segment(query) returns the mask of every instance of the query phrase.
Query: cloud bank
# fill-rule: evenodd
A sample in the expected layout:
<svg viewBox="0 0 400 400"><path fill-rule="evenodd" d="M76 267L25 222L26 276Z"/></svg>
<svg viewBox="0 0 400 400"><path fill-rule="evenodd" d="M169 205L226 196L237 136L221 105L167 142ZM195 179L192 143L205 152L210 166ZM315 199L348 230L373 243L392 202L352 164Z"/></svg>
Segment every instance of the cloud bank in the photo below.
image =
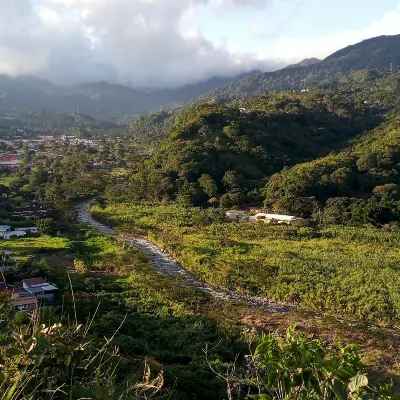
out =
<svg viewBox="0 0 400 400"><path fill-rule="evenodd" d="M217 13L226 14L242 8L263 7L269 2L265 0L60 0L0 0L0 72L13 75L26 74L38 75L60 84L67 84L104 80L140 87L173 87L205 79L217 75L229 76L259 67L265 70L276 67L275 62L261 61L253 54L233 52L223 46L217 46L206 39L199 30L182 28L182 18L195 7L209 6Z"/></svg>
<svg viewBox="0 0 400 400"><path fill-rule="evenodd" d="M32 74L60 84L69 85L102 80L139 87L175 87L204 80L214 76L231 76L254 69L273 70L306 57L323 57L340 48L372 36L400 33L400 8L386 15L361 31L347 31L324 37L308 40L284 36L286 31L272 25L273 32L261 32L255 27L247 40L261 35L261 40L274 35L275 44L266 51L251 53L231 43L218 45L207 39L202 32L184 22L191 15L204 8L216 18L229 18L232 13L261 10L272 4L274 0L0 0L0 73L15 75ZM293 3L293 15L304 0L285 0ZM287 20L280 25L286 26Z"/></svg>

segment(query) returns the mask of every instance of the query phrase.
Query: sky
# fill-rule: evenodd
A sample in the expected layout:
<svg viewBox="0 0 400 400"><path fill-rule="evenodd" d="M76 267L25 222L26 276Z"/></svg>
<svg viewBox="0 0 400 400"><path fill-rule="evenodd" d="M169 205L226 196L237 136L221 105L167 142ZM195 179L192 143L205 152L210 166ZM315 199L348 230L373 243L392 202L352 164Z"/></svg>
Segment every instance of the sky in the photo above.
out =
<svg viewBox="0 0 400 400"><path fill-rule="evenodd" d="M324 58L336 50L368 38L383 35L400 34L400 0L165 0L0 0L0 73L15 75L34 75L62 85L70 85L88 82L105 81L139 87L176 87L205 80L213 76L230 76L255 69L269 72L310 57Z"/></svg>

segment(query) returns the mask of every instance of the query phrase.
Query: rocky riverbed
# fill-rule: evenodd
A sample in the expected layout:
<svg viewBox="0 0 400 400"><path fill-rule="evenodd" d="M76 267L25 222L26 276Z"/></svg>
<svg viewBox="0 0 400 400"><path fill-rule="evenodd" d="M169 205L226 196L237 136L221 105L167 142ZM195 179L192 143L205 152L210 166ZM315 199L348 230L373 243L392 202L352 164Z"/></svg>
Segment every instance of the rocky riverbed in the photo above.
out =
<svg viewBox="0 0 400 400"><path fill-rule="evenodd" d="M125 235L122 239L132 247L138 249L147 257L149 261L156 270L166 276L173 278L179 278L183 284L192 286L201 291L214 297L228 301L233 300L244 301L253 307L262 309L269 312L286 312L292 307L280 304L263 297L248 296L234 291L223 290L218 288L213 287L199 280L188 271L181 266L173 257L158 246L143 236L131 235ZM83 202L77 208L77 213L79 221L96 228L105 235L110 235L115 236L113 229L95 220L91 215L89 211L89 202Z"/></svg>

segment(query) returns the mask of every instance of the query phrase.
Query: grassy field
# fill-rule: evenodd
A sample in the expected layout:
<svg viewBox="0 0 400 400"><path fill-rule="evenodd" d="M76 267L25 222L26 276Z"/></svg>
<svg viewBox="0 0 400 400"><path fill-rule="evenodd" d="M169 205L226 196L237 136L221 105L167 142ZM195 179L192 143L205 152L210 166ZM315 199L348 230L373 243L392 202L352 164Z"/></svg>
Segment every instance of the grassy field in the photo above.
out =
<svg viewBox="0 0 400 400"><path fill-rule="evenodd" d="M4 250L11 250L17 258L23 258L29 255L34 255L38 253L51 253L64 252L70 249L71 245L71 241L66 238L59 238L47 236L43 236L39 237L15 238L8 240L0 239L0 247Z"/></svg>
<svg viewBox="0 0 400 400"><path fill-rule="evenodd" d="M146 233L153 240L169 250L183 265L201 279L214 285L251 294L267 296L275 300L297 304L307 309L342 315L352 315L359 319L398 325L400 318L400 277L398 273L400 262L400 231L387 231L371 227L360 228L335 226L318 229L284 226L271 226L260 223L254 224L221 223L216 211L213 224L212 211L162 206L158 207L148 207L129 205L115 205L103 209L95 205L93 212L97 217L128 230Z"/></svg>
<svg viewBox="0 0 400 400"><path fill-rule="evenodd" d="M183 265L208 282L247 293L264 294L276 299L293 302L300 306L285 314L273 314L250 308L244 304L233 304L225 301L213 306L204 305L199 309L202 313L218 320L231 321L232 325L238 322L257 331L282 330L293 324L297 324L299 330L333 343L339 341L345 344L355 343L362 349L363 359L373 377L389 376L400 386L400 364L399 337L397 328L387 328L385 324L398 325L398 282L397 270L400 259L400 233L371 228L331 227L320 230L260 224L221 223L221 214L214 210L184 209L174 206L147 206L115 204L104 208L97 206L92 206L92 212L95 217L115 226L119 230L145 234L175 255Z"/></svg>

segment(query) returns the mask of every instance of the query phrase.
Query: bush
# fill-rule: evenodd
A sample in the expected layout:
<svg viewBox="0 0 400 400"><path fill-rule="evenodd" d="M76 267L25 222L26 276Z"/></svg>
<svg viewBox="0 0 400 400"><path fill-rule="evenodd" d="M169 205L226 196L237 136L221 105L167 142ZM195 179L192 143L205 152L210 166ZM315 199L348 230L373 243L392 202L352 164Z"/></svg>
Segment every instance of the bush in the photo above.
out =
<svg viewBox="0 0 400 400"><path fill-rule="evenodd" d="M150 363L146 363L144 369L144 381L131 381L117 382L116 375L121 356L112 346L112 340L114 335L109 339L93 342L87 335L89 327L71 323L64 325L59 322L48 325L44 324L37 313L29 314L21 312L16 314L4 301L0 305L0 357L1 369L0 398L10 400L32 400L63 399L67 398L74 400L84 398L110 400L118 398L126 400L147 399L150 395L158 392L162 385L162 370L157 370L158 376L153 380L149 377L153 369ZM47 322L51 316L46 315Z"/></svg>
<svg viewBox="0 0 400 400"><path fill-rule="evenodd" d="M393 393L391 385L384 385L377 391L369 385L368 377L363 371L364 367L355 346L349 346L343 347L338 345L333 349L318 340L311 340L301 335L294 335L294 327L290 327L284 337L273 334L264 335L251 356L244 358L248 361L240 368L229 366L228 373L221 373L217 371L218 365L214 366L214 371L222 378L226 379L228 390L229 398L233 398L233 394L238 394L238 399L241 391L249 394L247 398L257 400L288 399L310 400L331 399L398 399Z"/></svg>

